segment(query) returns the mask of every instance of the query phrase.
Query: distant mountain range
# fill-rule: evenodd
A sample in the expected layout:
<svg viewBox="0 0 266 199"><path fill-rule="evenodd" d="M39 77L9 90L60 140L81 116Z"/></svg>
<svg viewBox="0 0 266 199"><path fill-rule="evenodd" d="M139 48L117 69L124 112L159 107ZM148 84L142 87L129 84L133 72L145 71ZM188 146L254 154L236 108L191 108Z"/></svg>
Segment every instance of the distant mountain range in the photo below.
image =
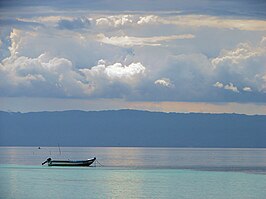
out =
<svg viewBox="0 0 266 199"><path fill-rule="evenodd" d="M121 110L117 111L90 111L92 112L78 111L44 112L20 113L0 112L0 146L57 146L58 142L62 146L126 146L161 147L266 147L266 116L258 115L251 116L236 114L213 114L191 113L168 113L128 110Z"/></svg>

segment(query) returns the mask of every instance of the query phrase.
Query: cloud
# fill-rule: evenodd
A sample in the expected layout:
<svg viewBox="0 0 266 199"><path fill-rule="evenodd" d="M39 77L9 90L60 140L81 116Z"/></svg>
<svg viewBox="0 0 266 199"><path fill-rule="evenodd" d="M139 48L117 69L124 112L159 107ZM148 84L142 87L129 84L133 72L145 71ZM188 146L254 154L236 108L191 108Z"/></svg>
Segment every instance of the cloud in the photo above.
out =
<svg viewBox="0 0 266 199"><path fill-rule="evenodd" d="M100 17L95 19L95 25L103 27L111 27L118 28L124 26L131 26L138 27L136 26L155 25L169 25L181 27L192 27L197 28L204 27L208 27L220 29L230 29L230 30L234 29L250 31L265 31L266 23L264 20L252 19L238 19L231 17L226 18L218 16L204 15L189 15L191 14L183 15L179 15L177 12L174 16L162 15L142 15L138 14L130 15L118 15L106 16Z"/></svg>
<svg viewBox="0 0 266 199"><path fill-rule="evenodd" d="M22 41L21 37L22 31L21 31L17 29L13 29L13 30L10 34L11 46L9 47L8 48L10 52L11 56L16 56L18 52L17 52L19 48Z"/></svg>
<svg viewBox="0 0 266 199"><path fill-rule="evenodd" d="M130 77L137 75L135 74L140 74L144 73L145 69L145 67L140 63L131 63L131 64L127 66L123 66L121 63L117 63L106 67L106 74L111 78L124 78L122 77L128 78L132 78Z"/></svg>
<svg viewBox="0 0 266 199"><path fill-rule="evenodd" d="M253 90L249 87L245 87L244 86L243 91L250 92Z"/></svg>
<svg viewBox="0 0 266 199"><path fill-rule="evenodd" d="M223 88L225 86L221 83L219 82L215 82L217 83L213 84L213 86L219 88Z"/></svg>
<svg viewBox="0 0 266 199"><path fill-rule="evenodd" d="M57 27L59 22L62 20L64 21L65 20L70 22L76 19L79 19L76 17L60 15L46 15L48 16L43 16L23 17L16 18L17 21L31 23L36 23L44 25L42 26L51 27Z"/></svg>
<svg viewBox="0 0 266 199"><path fill-rule="evenodd" d="M108 27L119 27L133 24L135 21L135 16L133 15L116 15L114 16L110 16L97 18L95 21L95 23L97 26Z"/></svg>
<svg viewBox="0 0 266 199"><path fill-rule="evenodd" d="M41 16L29 18L29 17L20 18L12 19L13 18L0 20L0 23L7 26L12 24L16 25L20 27L26 26L30 27L43 26L52 26L56 25L62 29L70 29L70 30L82 28L86 28L90 27L94 24L94 28L123 28L132 27L139 28L144 27L148 25L157 26L161 26L165 25L182 28L201 28L203 27L221 29L235 30L254 31L265 31L266 24L265 20L255 19L244 19L232 17L215 16L207 15L186 14L182 14L177 13L169 15L163 15L155 12L155 14L147 15L139 13L140 14L125 14L111 15L105 14L100 16L96 14L75 17L71 16L56 15L52 16Z"/></svg>
<svg viewBox="0 0 266 199"><path fill-rule="evenodd" d="M266 73L266 69L265 65L266 61L266 46L260 43L256 46L253 46L247 43L240 43L236 48L229 50L222 50L219 56L211 60L215 72L220 79L227 82L238 82L242 87L246 87L248 85L260 92L266 92L266 82L264 78L263 78ZM227 88L234 90L230 84Z"/></svg>
<svg viewBox="0 0 266 199"><path fill-rule="evenodd" d="M171 81L169 78L163 78L156 80L154 83L154 84L165 87L172 88L174 87L174 83L173 85Z"/></svg>
<svg viewBox="0 0 266 199"><path fill-rule="evenodd" d="M38 57L34 58L24 57L26 56L19 56L9 57L3 60L0 66L0 70L3 77L1 83L1 89L8 96L13 95L17 96L21 95L30 96L68 96L72 97L76 96L83 96L91 93L93 90L92 86L89 83L82 81L82 76L75 71L73 67L72 62L64 58L60 58L56 57L52 58L45 54L43 54Z"/></svg>
<svg viewBox="0 0 266 199"><path fill-rule="evenodd" d="M147 75L149 78L142 86L139 90L141 91L140 95L136 100L140 101L143 96L145 100L167 101L190 101L204 99L209 91L208 89L208 85L211 80L211 65L207 57L201 54L182 54L174 56L168 56L163 66L155 69L154 67L150 68ZM160 89L164 87L172 89ZM161 78L166 77L168 78Z"/></svg>
<svg viewBox="0 0 266 199"><path fill-rule="evenodd" d="M101 97L104 97L106 90L110 90L107 92L113 92L113 96L120 96L124 91L114 91L115 87L126 85L130 87L134 87L142 76L145 75L145 68L141 63L137 62L130 63L129 65L124 65L121 63L115 62L117 63L107 65L105 61L100 60L96 66L80 69L75 66L69 59L61 57L54 57L47 53L43 53L37 57L33 58L21 55L20 50L24 43L24 32L14 29L10 35L11 44L9 48L10 56L2 60L0 64L0 88L2 96L35 96L58 97L90 97L99 91L96 89L100 88Z"/></svg>
<svg viewBox="0 0 266 199"><path fill-rule="evenodd" d="M162 42L165 42L173 40L182 39L191 39L195 37L195 36L191 34L175 35L166 36L150 37L139 37L121 36L107 37L103 34L98 34L97 36L97 40L100 42L113 45L125 47L130 46L160 46Z"/></svg>
<svg viewBox="0 0 266 199"><path fill-rule="evenodd" d="M35 27L43 26L43 24L31 21L23 21L18 19L8 18L6 19L0 19L0 24L3 28L4 26L8 27L12 26L13 27L24 29L37 28Z"/></svg>
<svg viewBox="0 0 266 199"><path fill-rule="evenodd" d="M141 25L150 24L154 24L158 23L159 19L159 17L154 15L149 15L145 16L140 16L138 22L137 20L137 24Z"/></svg>
<svg viewBox="0 0 266 199"><path fill-rule="evenodd" d="M239 93L239 92L238 88L231 83L227 84L228 85L223 85L223 83L217 82L216 83L212 85L215 87L220 88L225 88L223 89L228 90ZM246 86L247 87L243 87L242 90L246 92L252 92L252 89L251 88Z"/></svg>
<svg viewBox="0 0 266 199"><path fill-rule="evenodd" d="M92 96L103 98L107 97L112 98L127 98L130 94L135 92L135 90L142 81L145 76L145 72L146 68L141 63L137 62L126 65L119 63L108 64L103 60L99 60L97 65L90 68L79 69L79 71L85 78L85 80L91 82L95 88L94 92Z"/></svg>
<svg viewBox="0 0 266 199"><path fill-rule="evenodd" d="M264 44L266 44L266 36L263 36L260 43L263 45Z"/></svg>
<svg viewBox="0 0 266 199"><path fill-rule="evenodd" d="M90 20L88 18L84 17L79 17L81 18L74 18L70 20L66 19L60 19L58 22L58 26L56 26L60 29L67 29L72 30L76 29L89 28L90 26Z"/></svg>
<svg viewBox="0 0 266 199"><path fill-rule="evenodd" d="M48 16L31 19L41 21L44 25L32 30L18 29L12 29L11 33L5 26L4 29L8 34L1 33L2 49L7 50L8 54L1 63L1 81L0 92L2 96L37 96L91 98L120 98L129 100L178 101L211 101L215 102L226 101L265 102L266 84L266 58L265 39L262 31L243 31L229 28L223 31L218 27L212 28L194 25L193 19L191 25L176 25L175 19L189 16L183 15L176 16L161 13L161 16L153 14L148 15L136 13L128 15L124 15L114 18L113 13L93 13L84 17L86 21L82 21L84 13L69 16ZM96 25L96 20L101 18L100 23ZM60 29L58 24L63 25Z"/></svg>
<svg viewBox="0 0 266 199"><path fill-rule="evenodd" d="M145 71L145 67L140 63L132 63L127 66L128 65L124 65L121 63L116 63L108 65L106 63L104 60L99 60L97 65L90 68L79 69L80 72L84 74L87 80L92 80L95 82L101 82L105 81L105 85L106 83L107 82L112 83L115 81L120 82L124 82L122 83L132 85L135 83L144 75Z"/></svg>
<svg viewBox="0 0 266 199"><path fill-rule="evenodd" d="M63 57L72 61L77 67L81 68L87 66L93 66L98 60L102 58L111 62L123 62L128 53L126 49L112 46L110 45L102 45L96 40L94 35L86 33L86 30L82 29L78 29L73 31L62 30L55 27L51 29L39 29L35 31L28 31L17 29L12 29L11 32L7 31L6 35L2 34L0 37L4 42L1 50L6 53L0 54L2 55L2 59L9 56L10 54L9 48L13 48L12 53L17 53L18 56L34 57L38 57L40 54L47 53L53 57ZM137 58L136 60L132 60L132 62L138 62ZM10 38L10 34L11 36L13 39Z"/></svg>
<svg viewBox="0 0 266 199"><path fill-rule="evenodd" d="M164 0L163 2L160 0L146 0L145 2L142 0L128 1L130 0L120 1L117 3L113 0L90 1L76 0L75 2L69 1L63 3L60 1L55 1L49 0L45 1L37 0L33 2L31 1L26 1L3 0L1 3L2 10L6 12L13 9L17 11L18 14L25 13L29 16L29 13L36 15L41 13L58 12L80 12L81 10L86 12L90 12L94 11L99 12L123 12L126 10L132 13L132 11L137 12L147 12L151 13L158 12L167 12L172 13L177 10L182 12L182 14L191 13L201 15L206 13L211 15L226 16L233 16L255 18L265 18L265 12L264 12L266 5L263 0L253 0L251 5L250 1L233 0L233 1L222 0L218 1L202 0L200 2L196 2L192 0L188 0L185 2L181 0Z"/></svg>
<svg viewBox="0 0 266 199"><path fill-rule="evenodd" d="M229 90L234 92L239 93L238 88L231 83L230 83L226 85L225 84L224 89Z"/></svg>
<svg viewBox="0 0 266 199"><path fill-rule="evenodd" d="M0 88L2 96L29 96L62 97L92 97L95 95L105 96L105 94L111 92L114 97L123 95L124 92L128 92L128 89L115 90L119 87L128 87L133 88L145 74L145 68L142 64L138 62L127 65L123 65L122 63L116 63L107 65L105 61L99 60L98 65L88 68L79 69L68 59L60 57L52 57L48 54L44 53L35 58L20 56L16 52L17 47L16 42L19 42L17 31L11 33L12 45L10 48L11 56L2 60L0 67Z"/></svg>
<svg viewBox="0 0 266 199"><path fill-rule="evenodd" d="M187 15L167 16L163 16L150 15L146 16L141 16L137 22L137 24L141 25L150 24L158 24L173 25L181 27L209 27L221 29L234 29L252 31L265 31L266 29L266 22L263 20L240 19L230 18L231 17L226 18L222 17L206 15Z"/></svg>
<svg viewBox="0 0 266 199"><path fill-rule="evenodd" d="M225 63L237 65L242 62L251 58L258 57L262 55L265 51L265 49L260 47L258 48L254 48L247 43L240 43L237 48L232 50L224 50L220 55L220 56L212 60L212 64L215 66L217 66Z"/></svg>
<svg viewBox="0 0 266 199"><path fill-rule="evenodd" d="M13 96L58 97L82 97L92 98L97 96L102 98L107 97L115 98L125 96L134 91L134 89L139 83L145 75L145 66L139 62L135 61L128 64L124 64L121 62L107 63L106 61L100 60L96 66L90 67L92 66L78 68L70 59L53 55L49 53L43 53L36 57L32 57L24 56L22 50L28 40L27 37L33 34L31 38L35 37L34 33L14 29L10 35L10 44L9 48L10 56L1 61L0 68L0 88L2 96Z"/></svg>

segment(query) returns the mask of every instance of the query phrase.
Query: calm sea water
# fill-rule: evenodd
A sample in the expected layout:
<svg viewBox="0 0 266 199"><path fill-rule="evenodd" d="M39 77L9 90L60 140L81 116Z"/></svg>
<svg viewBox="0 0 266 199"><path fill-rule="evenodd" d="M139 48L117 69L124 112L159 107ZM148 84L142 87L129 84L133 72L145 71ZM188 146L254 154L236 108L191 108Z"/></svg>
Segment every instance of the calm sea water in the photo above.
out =
<svg viewBox="0 0 266 199"><path fill-rule="evenodd" d="M154 198L208 199L266 199L266 149L226 149L180 148L147 148L79 147L61 147L61 155L58 147L43 147L39 149L36 147L0 147L0 198L23 198L27 199L36 198ZM95 156L103 166L84 168L62 167L55 167L41 166L41 162L50 157L53 159L68 159L77 160L90 158Z"/></svg>

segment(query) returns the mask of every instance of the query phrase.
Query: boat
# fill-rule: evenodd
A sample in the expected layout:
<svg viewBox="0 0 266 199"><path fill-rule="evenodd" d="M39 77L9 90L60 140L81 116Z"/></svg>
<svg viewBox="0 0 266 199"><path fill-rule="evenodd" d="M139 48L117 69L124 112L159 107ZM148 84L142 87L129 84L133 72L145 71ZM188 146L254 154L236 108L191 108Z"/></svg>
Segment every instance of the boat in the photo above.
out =
<svg viewBox="0 0 266 199"><path fill-rule="evenodd" d="M41 164L43 165L47 163L48 163L48 166L89 166L94 163L94 162L96 159L96 157L93 158L85 160L74 161L70 160L53 160L50 158L49 158L45 161Z"/></svg>

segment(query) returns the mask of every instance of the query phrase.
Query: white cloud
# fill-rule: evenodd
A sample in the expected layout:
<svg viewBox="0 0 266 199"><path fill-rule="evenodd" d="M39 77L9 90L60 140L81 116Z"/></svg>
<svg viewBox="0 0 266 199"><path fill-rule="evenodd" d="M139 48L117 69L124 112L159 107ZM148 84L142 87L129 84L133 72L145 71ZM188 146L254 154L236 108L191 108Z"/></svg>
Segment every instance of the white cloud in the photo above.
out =
<svg viewBox="0 0 266 199"><path fill-rule="evenodd" d="M239 92L238 88L231 83L230 83L226 85L221 84L223 83L217 82L216 83L212 85L215 87L220 88L224 88L225 90L229 90L235 92L239 93L237 92ZM249 87L244 87L242 90L246 92L252 92L252 89Z"/></svg>
<svg viewBox="0 0 266 199"><path fill-rule="evenodd" d="M184 39L191 39L195 37L195 36L191 34L175 35L166 36L150 37L139 37L121 36L107 37L103 34L98 34L97 36L97 40L100 42L113 45L125 47L123 46L160 46L162 42L166 42L171 40Z"/></svg>
<svg viewBox="0 0 266 199"><path fill-rule="evenodd" d="M140 76L144 75L145 69L145 67L140 63L132 63L127 66L128 65L122 65L122 63L116 63L108 65L105 64L107 63L103 60L99 60L98 65L94 66L91 68L80 69L79 71L85 74L88 80L89 79L93 77L109 79L110 80L120 80L129 83L128 80L134 80L134 78L138 78Z"/></svg>
<svg viewBox="0 0 266 199"><path fill-rule="evenodd" d="M215 66L217 66L221 64L227 63L231 65L232 64L237 65L241 67L241 65L240 63L246 60L253 58L258 57L264 54L265 53L265 49L263 47L259 47L255 48L251 46L247 43L240 43L237 48L232 50L223 50L219 57L216 58L212 60L212 64Z"/></svg>
<svg viewBox="0 0 266 199"><path fill-rule="evenodd" d="M86 97L94 95L98 88L102 89L102 98L105 90L110 88L109 86L116 82L116 84L132 86L136 85L145 72L145 68L140 62L134 62L128 65L124 65L121 63L117 63L106 65L105 60L99 60L98 65L91 68L78 69L69 59L60 57L53 57L48 53L44 53L37 57L33 58L25 56L21 56L19 51L24 38L22 32L15 29L10 33L11 45L9 48L10 53L10 57L5 58L0 64L0 88L2 95L13 95L18 96L22 95L29 96L50 96L73 97ZM124 91L116 91L113 95L115 96L120 94Z"/></svg>
<svg viewBox="0 0 266 199"><path fill-rule="evenodd" d="M81 31L70 32L69 30L63 30L56 28L50 29L41 27L40 30L24 30L14 29L10 32L7 33L8 37L4 40L5 42L2 49L0 49L3 55L0 58L4 58L10 55L10 51L13 55L17 53L17 56L36 57L46 52L53 57L63 57L68 59L72 61L76 66L81 67L88 66L86 65L93 66L99 59L103 58L111 62L123 62L123 58L127 55L127 51L125 49L108 45L102 45L97 41L95 39L95 35L86 33ZM138 62L137 58L136 60L132 60L132 62Z"/></svg>
<svg viewBox="0 0 266 199"><path fill-rule="evenodd" d="M145 76L145 72L146 68L142 64L138 62L129 64L130 65L124 65L121 63L107 64L104 60L99 60L97 65L90 68L79 69L79 72L85 77L86 81L90 82L94 85L95 91L93 95L101 98L106 96L117 97L124 97L128 95L132 92L135 92L135 88L140 84Z"/></svg>
<svg viewBox="0 0 266 199"><path fill-rule="evenodd" d="M266 23L264 20L246 19L239 19L231 18L227 17L227 18L215 16L205 15L179 15L171 16L149 15L141 15L135 14L133 15L120 15L104 16L95 18L95 23L97 26L110 27L115 27L115 28L123 26L154 25L172 25L180 27L197 27L195 28L204 27L209 27L221 29L230 29L230 30L234 29L252 31L266 31Z"/></svg>
<svg viewBox="0 0 266 199"><path fill-rule="evenodd" d="M91 84L87 82L82 81L82 76L76 72L73 67L72 62L64 58L60 58L56 57L52 58L45 54L43 54L36 58L31 58L23 56L17 57L10 57L3 60L0 66L0 70L2 74L6 78L1 81L1 85L2 89L9 93L15 92L20 93L21 91L25 94L22 95L43 95L49 96L54 94L54 96L57 91L59 95L66 96L84 96L93 93L93 88ZM41 90L49 90L49 92L40 94Z"/></svg>
<svg viewBox="0 0 266 199"><path fill-rule="evenodd" d="M11 44L9 48L10 53L10 57L5 58L0 65L0 82L1 94L9 96L12 95L21 95L21 93L26 96L42 96L79 97L89 97L94 95L95 93L101 97L104 97L106 92L112 92L112 90L117 88L111 88L113 84L124 89L113 92L113 96L119 96L126 90L122 87L126 86L133 88L138 83L145 74L145 68L140 62L134 61L127 64L123 64L120 62L114 62L114 64L108 64L103 60L99 60L98 65L91 67L80 69L68 58L65 58L52 55L55 53L43 53L36 57L32 57L21 55L25 53L23 48L30 40L31 35L37 39L40 35L33 32L14 29L10 34L10 42ZM65 50L74 50L73 46ZM61 39L54 38L54 43ZM41 45L37 47L42 51ZM112 47L113 54L114 53L118 52L113 50L114 48ZM27 46L31 48L35 45ZM73 37L74 40L79 38ZM125 92L131 92L130 90ZM83 43L81 43L82 48Z"/></svg>
<svg viewBox="0 0 266 199"><path fill-rule="evenodd" d="M20 35L21 33L22 32L17 29L12 29L14 30L10 33L11 47L10 45L9 49L11 56L15 56L16 55L18 50L20 46L21 41L21 37Z"/></svg>
<svg viewBox="0 0 266 199"><path fill-rule="evenodd" d="M226 85L225 84L224 89L229 90L234 92L239 93L238 88L231 83L230 83Z"/></svg>
<svg viewBox="0 0 266 199"><path fill-rule="evenodd" d="M265 46L266 42L266 36L263 36L260 43L263 45L264 44Z"/></svg>
<svg viewBox="0 0 266 199"><path fill-rule="evenodd" d="M251 44L245 43L240 43L235 49L229 50L222 50L219 56L211 60L211 62L214 68L214 71L220 79L222 79L228 82L232 81L237 82L242 86L249 85L256 89L257 91L262 92L266 92L266 81L262 78L266 73L266 69L265 65L266 61L266 46L260 43L256 46L252 46ZM229 85L228 88L232 88Z"/></svg>
<svg viewBox="0 0 266 199"><path fill-rule="evenodd" d="M118 27L122 26L129 25L133 24L135 20L135 16L133 15L118 15L114 16L110 16L97 18L95 20L95 24L98 26L108 27L109 26L114 27Z"/></svg>
<svg viewBox="0 0 266 199"><path fill-rule="evenodd" d="M169 78L163 78L156 80L154 83L154 84L165 87L172 88L174 87L174 85Z"/></svg>
<svg viewBox="0 0 266 199"><path fill-rule="evenodd" d="M1 35L2 46L8 53L4 57L11 56L0 63L1 95L22 95L22 93L33 96L42 91L51 96L92 97L120 97L124 99L153 100L162 100L158 95L167 96L167 100L195 100L232 101L241 99L258 101L262 99L261 94L266 93L266 59L265 36L260 40L262 32L241 31L230 28L227 20L224 25L220 20L222 28L227 26L228 30L221 31L215 21L218 18L191 17L184 15L176 16L164 15L160 16L135 14L129 15L109 16L105 13L99 17L99 13L86 16L85 24L89 25L88 19L91 23L89 29L84 27L80 16L53 16L40 18L46 26L29 29L14 29L10 32ZM57 28L60 21L77 22L78 26L74 26L74 32ZM249 92L249 87L255 95L225 95L225 86L228 91L239 92ZM160 89L160 87L171 87L171 93L169 89ZM215 44L213 37L217 35L218 40ZM214 45L207 45L207 40ZM207 20L213 21L209 26ZM203 26L215 28L199 28ZM203 21L196 25L199 20ZM186 19L184 23L181 19ZM192 34L182 34L187 32ZM224 89L215 89L215 87Z"/></svg>
<svg viewBox="0 0 266 199"><path fill-rule="evenodd" d="M243 91L250 92L253 90L249 87L245 87L244 86Z"/></svg>
<svg viewBox="0 0 266 199"><path fill-rule="evenodd" d="M56 27L59 21L62 20L68 20L70 21L74 19L75 18L71 16L55 15L50 15L46 16L43 16L27 18L16 18L17 21L24 22L30 22L43 24L48 27Z"/></svg>
<svg viewBox="0 0 266 199"><path fill-rule="evenodd" d="M17 96L22 91L24 96L47 96L78 97L93 96L95 92L99 92L97 89L101 90L103 97L106 90L110 89L109 86L113 84L127 85L131 87L134 87L145 73L145 67L140 63L132 63L128 65L123 65L120 63L116 63L108 65L102 60L99 60L98 65L91 68L78 69L73 66L72 62L65 58L51 57L46 54L41 54L39 57L31 58L23 56L14 56L4 59L0 65L0 72L1 76L0 85L0 89L9 95L15 92ZM49 91L46 93L39 93L42 91ZM120 94L122 93L114 93L114 96Z"/></svg>
<svg viewBox="0 0 266 199"><path fill-rule="evenodd" d="M213 86L219 88L223 88L224 85L222 83L218 82L217 81L214 85L213 83Z"/></svg>
<svg viewBox="0 0 266 199"><path fill-rule="evenodd" d="M154 15L149 15L147 16L140 16L138 22L137 20L137 24L142 25L149 24L153 24L158 22L159 17Z"/></svg>
<svg viewBox="0 0 266 199"><path fill-rule="evenodd" d="M140 63L131 63L130 65L126 66L124 66L120 63L116 63L112 65L106 67L106 74L111 78L121 78L125 77L126 78L130 78L135 75L139 74L143 74L145 70L145 67Z"/></svg>
<svg viewBox="0 0 266 199"><path fill-rule="evenodd" d="M137 24L163 24L180 26L193 27L208 27L228 29L237 29L241 30L258 31L265 31L266 29L266 22L263 20L248 20L244 19L224 18L215 16L203 15L187 15L169 16L163 17L161 16L150 15L141 17Z"/></svg>

